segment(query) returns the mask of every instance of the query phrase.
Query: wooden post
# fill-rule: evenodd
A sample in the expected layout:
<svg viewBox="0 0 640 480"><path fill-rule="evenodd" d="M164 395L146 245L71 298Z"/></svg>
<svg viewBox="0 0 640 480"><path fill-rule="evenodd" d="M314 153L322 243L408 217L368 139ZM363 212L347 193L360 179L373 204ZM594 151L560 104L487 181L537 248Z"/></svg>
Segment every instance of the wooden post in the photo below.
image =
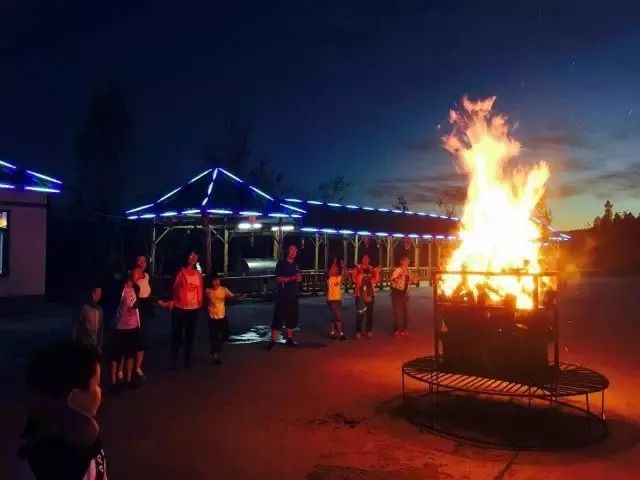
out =
<svg viewBox="0 0 640 480"><path fill-rule="evenodd" d="M280 237L279 234L279 230L277 230L273 232L274 241L273 246L273 259L275 260L279 260L279 241Z"/></svg>
<svg viewBox="0 0 640 480"><path fill-rule="evenodd" d="M346 266L347 262L348 246L348 240L347 238L343 236L343 260Z"/></svg>
<svg viewBox="0 0 640 480"><path fill-rule="evenodd" d="M319 251L320 241L319 234L315 232L315 243L314 241L315 247L314 268L315 272L319 270Z"/></svg>
<svg viewBox="0 0 640 480"><path fill-rule="evenodd" d="M155 221L152 230L152 239L150 255L150 269L151 277L155 277L156 273L156 237L157 233L155 223Z"/></svg>
<svg viewBox="0 0 640 480"><path fill-rule="evenodd" d="M419 270L420 265L419 264L420 259L419 244L419 239L415 239L413 243L414 243L414 258L415 268Z"/></svg>
<svg viewBox="0 0 640 480"><path fill-rule="evenodd" d="M429 240L428 245L428 271L429 281L431 281L432 277L432 242L433 241Z"/></svg>
<svg viewBox="0 0 640 480"><path fill-rule="evenodd" d="M204 260L205 266L204 270L206 274L210 274L212 265L211 264L211 240L212 242L211 234L209 214L205 211L202 215L202 225L204 230L205 242Z"/></svg>
<svg viewBox="0 0 640 480"><path fill-rule="evenodd" d="M327 233L324 233L324 270L327 270L328 266L329 251L328 244L328 237Z"/></svg>
<svg viewBox="0 0 640 480"><path fill-rule="evenodd" d="M355 266L358 262L359 246L359 235L357 234L355 235L354 254L354 264ZM347 265L345 261L345 266L348 267L348 263Z"/></svg>
<svg viewBox="0 0 640 480"><path fill-rule="evenodd" d="M223 273L226 275L228 272L229 257L228 253L229 241L229 232L226 224L225 222L224 232L224 236L223 257Z"/></svg>

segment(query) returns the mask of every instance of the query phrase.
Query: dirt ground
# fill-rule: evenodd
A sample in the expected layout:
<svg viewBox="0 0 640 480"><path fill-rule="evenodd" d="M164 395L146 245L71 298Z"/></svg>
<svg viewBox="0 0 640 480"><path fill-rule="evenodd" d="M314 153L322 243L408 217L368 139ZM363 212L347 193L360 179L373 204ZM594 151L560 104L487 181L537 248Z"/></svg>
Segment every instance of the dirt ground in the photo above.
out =
<svg viewBox="0 0 640 480"><path fill-rule="evenodd" d="M257 341L271 318L272 304L245 302L228 309L234 334L241 334L243 342L225 346L225 367L212 367L208 361L204 320L199 323L196 364L189 370L172 371L167 368L168 316L160 313L150 329L147 368L149 379L140 390L105 397L100 416L111 479L286 479L339 480L532 479L640 479L640 351L640 280L599 279L566 286L560 300L562 360L592 367L610 378L606 409L610 435L598 444L568 451L536 452L491 449L465 444L420 430L399 412L402 362L432 352L431 289L411 290L412 337L398 342L390 337L391 314L388 292L377 296L375 336L372 340L338 342L326 340L327 309L321 298L301 299L300 347L293 349L280 345L270 353ZM0 404L1 468L7 469L14 440L23 421L19 384L27 354L37 345L66 335L72 312L62 307L48 306L38 315L0 321ZM348 295L343 304L348 329L353 329L354 304Z"/></svg>

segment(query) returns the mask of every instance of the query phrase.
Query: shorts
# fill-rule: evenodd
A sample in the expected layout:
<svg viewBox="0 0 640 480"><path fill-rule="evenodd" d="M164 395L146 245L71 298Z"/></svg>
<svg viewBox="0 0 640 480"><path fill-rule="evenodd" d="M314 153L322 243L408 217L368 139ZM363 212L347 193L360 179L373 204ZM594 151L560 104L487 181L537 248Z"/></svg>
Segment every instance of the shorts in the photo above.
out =
<svg viewBox="0 0 640 480"><path fill-rule="evenodd" d="M292 300L280 301L277 300L275 304L274 313L272 324L272 330L280 330L283 325L288 329L295 329L298 325L298 302L297 298Z"/></svg>
<svg viewBox="0 0 640 480"><path fill-rule="evenodd" d="M144 344L140 328L133 328L135 329L119 330L117 329L112 332L109 351L109 355L112 361L116 361L123 357L126 358L134 358L137 352L144 350Z"/></svg>

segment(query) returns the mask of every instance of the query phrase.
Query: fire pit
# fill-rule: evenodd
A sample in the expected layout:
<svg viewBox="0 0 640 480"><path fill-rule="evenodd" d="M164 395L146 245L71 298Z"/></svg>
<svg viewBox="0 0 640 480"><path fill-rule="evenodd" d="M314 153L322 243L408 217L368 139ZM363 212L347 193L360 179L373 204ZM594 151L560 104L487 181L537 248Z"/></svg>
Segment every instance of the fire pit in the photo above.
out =
<svg viewBox="0 0 640 480"><path fill-rule="evenodd" d="M434 353L446 371L489 377L532 384L541 384L552 378L559 365L558 332L558 321L555 300L557 293L557 275L551 272L539 273L439 272L434 277ZM491 279L498 277L509 277L516 275L523 284L532 285L532 309L516 309L516 298L507 294L497 302L490 299L486 292L491 288ZM442 291L442 285L452 279L456 279L459 284L454 295L448 296ZM473 278L478 286L477 296L470 294L469 284ZM552 362L549 361L549 350L552 346Z"/></svg>
<svg viewBox="0 0 640 480"><path fill-rule="evenodd" d="M443 146L457 157L459 167L468 177L467 194L458 234L459 243L447 260L445 270L435 274L433 280L434 355L408 361L402 368L403 395L405 399L405 377L428 384L428 397L437 401L440 392L464 392L476 395L525 399L529 407L534 399L556 407L563 405L578 410L600 423L604 424L604 391L608 386L608 379L593 370L562 363L559 357L559 325L556 301L559 283L557 273L544 271L541 260L546 228L534 217L544 202L545 185L551 173L547 162L526 166L517 164L515 160L520 151L520 144L510 136L506 117L491 113L495 97L474 102L464 98L462 110L450 112L451 132L443 137ZM598 392L602 394L600 415L591 413L589 395ZM560 398L585 395L586 409L562 402ZM431 410L430 426L434 426L435 410Z"/></svg>

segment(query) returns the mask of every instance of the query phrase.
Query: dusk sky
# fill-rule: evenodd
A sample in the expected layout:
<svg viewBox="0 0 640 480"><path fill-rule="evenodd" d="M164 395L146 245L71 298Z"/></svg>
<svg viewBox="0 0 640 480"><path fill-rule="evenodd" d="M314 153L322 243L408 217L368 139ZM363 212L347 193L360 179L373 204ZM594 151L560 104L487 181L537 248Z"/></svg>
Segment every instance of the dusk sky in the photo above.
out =
<svg viewBox="0 0 640 480"><path fill-rule="evenodd" d="M285 171L288 181L304 192L314 193L320 181L342 174L354 182L349 202L389 207L396 195L405 193L411 209L432 209L436 192L457 181L454 158L441 147L448 111L465 94L475 98L497 94L495 109L507 115L525 151L523 160L547 160L551 165L550 204L557 227L579 229L601 212L604 201L610 199L618 209L640 213L640 10L633 2L599 1L473 2L366 1L216 2L122 1L100 2L74 1L48 2L5 0L0 7L0 92L0 158L74 182L74 133L86 110L91 90L115 78L126 91L134 125L134 148L130 154L131 166L124 174L142 178L137 194L155 198L203 169L202 151L215 147L230 120L251 126L253 152Z"/></svg>

